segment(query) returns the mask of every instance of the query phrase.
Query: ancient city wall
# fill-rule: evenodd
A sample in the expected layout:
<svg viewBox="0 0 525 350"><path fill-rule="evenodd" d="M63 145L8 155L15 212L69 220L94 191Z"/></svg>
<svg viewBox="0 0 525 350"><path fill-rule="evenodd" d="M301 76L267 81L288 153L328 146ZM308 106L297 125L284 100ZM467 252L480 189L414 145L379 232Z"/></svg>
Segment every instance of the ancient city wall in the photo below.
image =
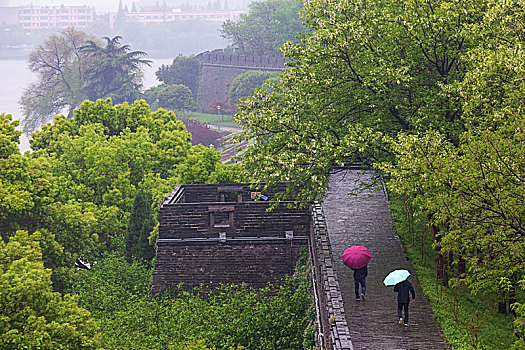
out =
<svg viewBox="0 0 525 350"><path fill-rule="evenodd" d="M205 284L210 287L223 283L244 283L257 288L265 286L269 282L277 282L287 274L292 273L300 253L300 248L307 246L310 226L310 215L308 210L287 209L283 207L271 212L267 211L270 203L252 198L259 192L250 189L249 185L183 185L176 188L162 205L159 214L159 238L157 242L157 257L153 280L153 292L174 288L181 282L188 288ZM271 199L274 192L268 191L264 193Z"/></svg>
<svg viewBox="0 0 525 350"><path fill-rule="evenodd" d="M226 100L231 83L237 76L250 70L271 71L281 72L285 67L285 58L281 56L250 56L225 54L218 50L220 52L206 52L195 56L202 64L199 98L199 109L204 112L211 112L216 113L217 111L211 111L210 106L214 99L220 101Z"/></svg>

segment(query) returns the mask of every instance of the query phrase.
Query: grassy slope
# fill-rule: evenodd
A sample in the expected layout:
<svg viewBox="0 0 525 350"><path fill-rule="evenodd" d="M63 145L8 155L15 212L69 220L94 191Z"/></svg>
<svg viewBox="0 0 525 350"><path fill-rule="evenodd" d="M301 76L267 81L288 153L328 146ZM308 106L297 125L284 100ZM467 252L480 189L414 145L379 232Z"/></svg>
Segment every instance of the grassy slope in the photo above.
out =
<svg viewBox="0 0 525 350"><path fill-rule="evenodd" d="M218 116L215 114L210 114L198 112L194 112L189 111L189 112L177 112L177 118L182 119L190 119L199 121L203 123L210 124L214 124L214 125L218 124ZM221 126L238 127L238 124L234 121L232 115L221 115L221 119L220 124Z"/></svg>
<svg viewBox="0 0 525 350"><path fill-rule="evenodd" d="M409 229L410 225L403 207L401 199L395 196L391 196L390 203L394 225L402 241L426 296L430 301L431 306L434 312L434 316L439 323L452 349L473 349L466 330L473 319L473 325L480 324L478 342L478 349L509 349L517 339L513 334L512 317L498 314L493 302L482 296L473 297L465 290L459 293L458 314L459 323L456 322L453 310L454 299L453 290L441 287L436 280L434 254L432 248L431 236L424 220L416 218L413 222L413 231ZM476 321L476 314L478 310L480 321Z"/></svg>

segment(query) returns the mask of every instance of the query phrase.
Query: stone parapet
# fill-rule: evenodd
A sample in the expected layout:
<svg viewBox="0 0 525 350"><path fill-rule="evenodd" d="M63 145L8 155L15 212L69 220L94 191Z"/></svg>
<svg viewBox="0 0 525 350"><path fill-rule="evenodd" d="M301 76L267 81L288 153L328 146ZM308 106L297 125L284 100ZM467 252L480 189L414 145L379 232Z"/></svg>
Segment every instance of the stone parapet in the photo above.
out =
<svg viewBox="0 0 525 350"><path fill-rule="evenodd" d="M223 283L243 283L258 288L264 286L269 282L278 282L288 274L293 273L299 254L300 248L307 246L311 217L308 210L286 208L283 204L269 212L270 202L261 199L262 194L266 200L273 198L277 190L283 190L287 184L281 184L263 194L252 189L250 184L216 184L214 185L182 185L175 188L162 204L159 214L159 237L157 241L157 256L153 280L153 292L175 288L182 282L188 289L202 284L213 287Z"/></svg>
<svg viewBox="0 0 525 350"><path fill-rule="evenodd" d="M310 233L310 243L309 247L312 264L312 274L316 303L318 330L318 342L322 349L339 350L353 350L353 346L345 315L343 300L336 272L334 268L332 257L332 251L328 234L323 210L320 205L315 205L312 210L313 221L312 229Z"/></svg>

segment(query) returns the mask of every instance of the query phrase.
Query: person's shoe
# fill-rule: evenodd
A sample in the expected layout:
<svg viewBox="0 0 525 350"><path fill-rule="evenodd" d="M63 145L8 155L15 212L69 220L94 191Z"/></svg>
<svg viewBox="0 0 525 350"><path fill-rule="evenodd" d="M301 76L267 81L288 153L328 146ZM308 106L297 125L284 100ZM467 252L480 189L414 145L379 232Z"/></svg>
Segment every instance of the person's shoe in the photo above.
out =
<svg viewBox="0 0 525 350"><path fill-rule="evenodd" d="M398 322L399 325L402 325L403 323L403 318L400 318Z"/></svg>
<svg viewBox="0 0 525 350"><path fill-rule="evenodd" d="M408 323L405 323L404 326L407 327L409 326Z"/></svg>
<svg viewBox="0 0 525 350"><path fill-rule="evenodd" d="M365 294L361 293L361 298L364 302L365 300Z"/></svg>
<svg viewBox="0 0 525 350"><path fill-rule="evenodd" d="M359 296L357 298L356 296L356 301L360 301L361 300Z"/></svg>

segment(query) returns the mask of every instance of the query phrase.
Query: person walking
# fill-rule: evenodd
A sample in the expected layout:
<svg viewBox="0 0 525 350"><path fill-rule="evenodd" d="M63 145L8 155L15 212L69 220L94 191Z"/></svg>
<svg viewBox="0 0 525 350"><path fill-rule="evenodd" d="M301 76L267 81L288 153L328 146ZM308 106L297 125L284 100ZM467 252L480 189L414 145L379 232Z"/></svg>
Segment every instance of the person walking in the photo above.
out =
<svg viewBox="0 0 525 350"><path fill-rule="evenodd" d="M409 313L408 309L409 307L410 297L409 292L412 296L412 301L415 301L415 293L414 289L412 285L407 279L403 281L398 283L394 287L394 292L398 293L397 297L398 305L398 316L399 320L398 322L400 325L404 323L404 327L408 327L409 317ZM402 312L404 309L404 317L403 319Z"/></svg>
<svg viewBox="0 0 525 350"><path fill-rule="evenodd" d="M364 267L357 269L353 269L353 274L355 286L355 293L356 299L357 301L362 300L360 299L365 300L366 286L366 279L368 272L366 264ZM361 292L360 294L360 290L359 286L361 286Z"/></svg>

